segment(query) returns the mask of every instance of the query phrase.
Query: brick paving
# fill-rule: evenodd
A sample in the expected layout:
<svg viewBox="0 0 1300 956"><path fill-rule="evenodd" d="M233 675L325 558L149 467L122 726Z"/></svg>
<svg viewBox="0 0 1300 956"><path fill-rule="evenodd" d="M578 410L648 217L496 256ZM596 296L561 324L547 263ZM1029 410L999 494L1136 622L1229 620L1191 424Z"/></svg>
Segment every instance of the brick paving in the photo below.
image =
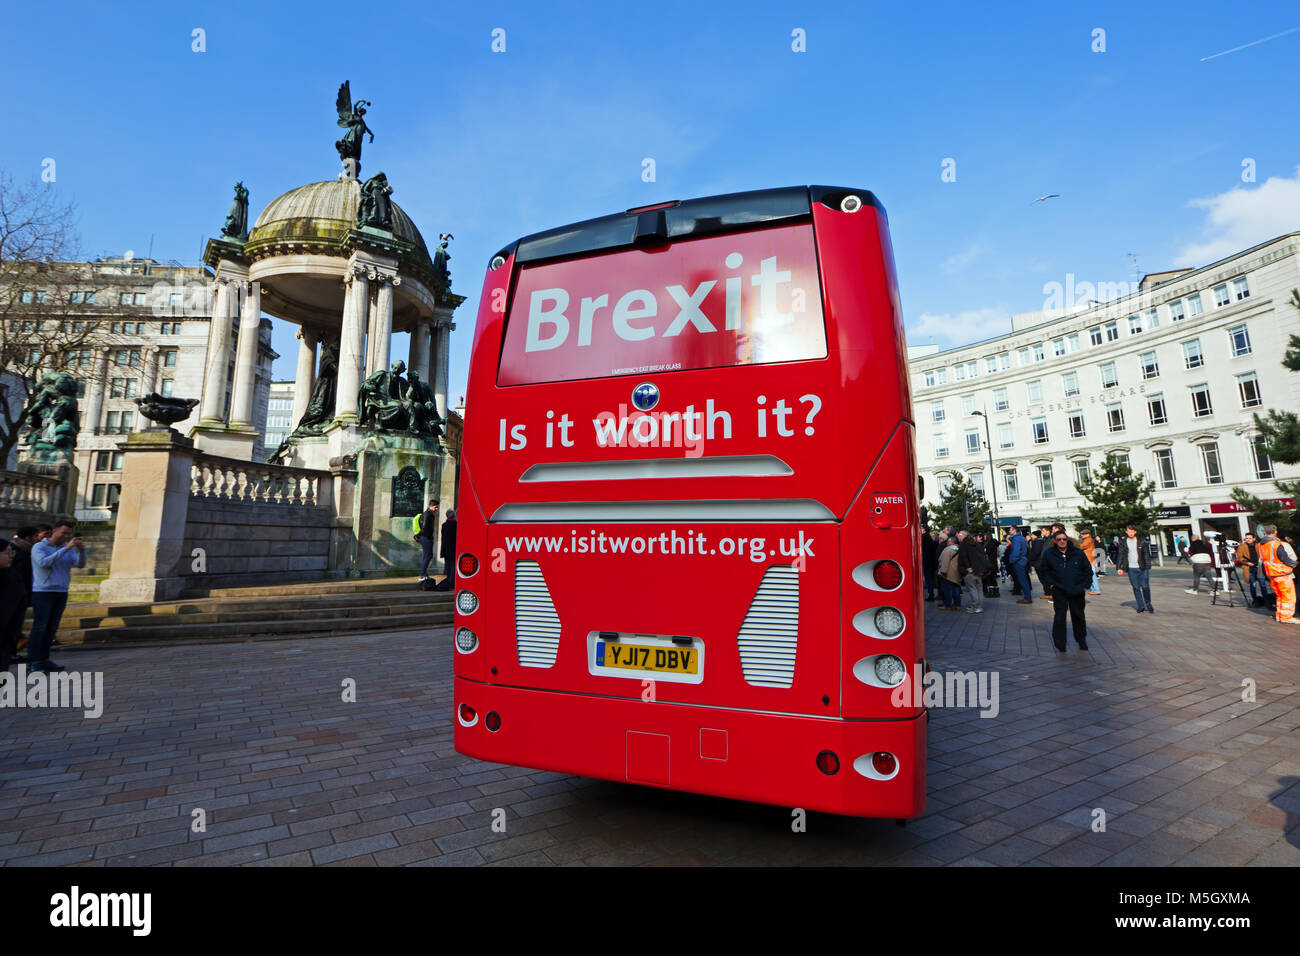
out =
<svg viewBox="0 0 1300 956"><path fill-rule="evenodd" d="M8 732L0 746L0 863L7 865L143 866L776 865L1300 865L1300 635L1249 609L1217 607L1183 592L1189 571L1153 571L1154 618L1136 614L1126 580L1109 575L1088 609L1090 654L1057 654L1049 639L1050 604L1016 605L1006 589L980 616L932 611L927 615L928 654L932 669L1000 671L1000 714L987 720L974 709L935 709L931 714L928 810L907 825L810 813L805 833L792 833L789 810L477 762L452 751L449 629L246 644L67 651L62 658L72 670L103 670L107 703L99 720L66 710L0 710ZM357 702L340 699L345 678L357 680ZM492 832L493 809L505 809L506 833ZM1256 701L1242 702L1244 679L1254 680ZM190 828L196 807L206 815L205 832ZM1104 833L1091 829L1096 808L1107 815Z"/></svg>

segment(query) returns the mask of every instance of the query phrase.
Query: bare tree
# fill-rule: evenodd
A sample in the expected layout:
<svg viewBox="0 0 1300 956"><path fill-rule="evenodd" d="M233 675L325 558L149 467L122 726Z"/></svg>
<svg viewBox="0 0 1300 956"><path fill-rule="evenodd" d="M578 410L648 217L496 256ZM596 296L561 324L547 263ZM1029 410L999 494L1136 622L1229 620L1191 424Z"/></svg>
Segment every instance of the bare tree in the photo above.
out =
<svg viewBox="0 0 1300 956"><path fill-rule="evenodd" d="M124 341L106 321L101 321L106 303L97 301L96 292L105 284L91 264L77 261L79 242L75 229L75 206L61 202L50 185L35 182L19 187L8 174L0 170L0 467L23 436L29 405L43 374L64 369L88 386L95 381L102 363L96 362L96 351Z"/></svg>

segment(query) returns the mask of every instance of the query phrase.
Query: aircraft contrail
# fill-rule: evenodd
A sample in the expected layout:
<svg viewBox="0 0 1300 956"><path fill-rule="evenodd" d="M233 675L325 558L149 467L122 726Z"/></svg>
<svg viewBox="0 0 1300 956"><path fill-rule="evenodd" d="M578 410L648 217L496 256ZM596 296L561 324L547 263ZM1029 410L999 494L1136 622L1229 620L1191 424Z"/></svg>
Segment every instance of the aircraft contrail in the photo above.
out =
<svg viewBox="0 0 1300 956"><path fill-rule="evenodd" d="M1286 35L1300 30L1300 25L1288 30L1225 51L1201 58L1201 62L1239 51Z"/></svg>

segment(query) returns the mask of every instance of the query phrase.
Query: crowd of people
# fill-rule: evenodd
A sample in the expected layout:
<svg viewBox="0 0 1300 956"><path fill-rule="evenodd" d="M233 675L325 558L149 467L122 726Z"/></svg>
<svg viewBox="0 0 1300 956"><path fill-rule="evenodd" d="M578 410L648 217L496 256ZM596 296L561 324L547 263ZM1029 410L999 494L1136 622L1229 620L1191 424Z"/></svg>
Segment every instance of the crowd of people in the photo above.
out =
<svg viewBox="0 0 1300 956"><path fill-rule="evenodd" d="M1066 652L1066 617L1080 650L1087 650L1086 595L1099 595L1104 558L1130 583L1137 612L1155 614L1150 587L1150 553L1147 541L1132 524L1125 529L1125 537L1105 547L1093 532L1084 529L1076 541L1060 523L1026 533L1017 528L1000 539L990 531L946 528L922 533L921 545L925 598L944 611L983 614L985 596L1000 596L999 584L1010 581L1019 605L1033 604L1035 579L1042 596L1053 601L1052 639L1058 651ZM1240 577L1243 592L1247 581L1255 607L1269 607L1279 623L1297 624L1294 575L1298 560L1292 542L1279 538L1276 526L1261 526L1230 553L1225 547L1219 555L1205 538L1193 536L1187 555L1193 571L1193 586L1186 591L1197 595L1203 577L1217 590L1230 566Z"/></svg>
<svg viewBox="0 0 1300 956"><path fill-rule="evenodd" d="M49 659L50 651L67 602L72 568L84 568L86 560L85 546L70 520L60 520L51 525L23 526L7 541L0 541L0 672L14 663L26 663L28 671L57 672L66 669ZM33 614L32 630L24 642L23 629L28 608ZM20 653L25 642L26 654Z"/></svg>

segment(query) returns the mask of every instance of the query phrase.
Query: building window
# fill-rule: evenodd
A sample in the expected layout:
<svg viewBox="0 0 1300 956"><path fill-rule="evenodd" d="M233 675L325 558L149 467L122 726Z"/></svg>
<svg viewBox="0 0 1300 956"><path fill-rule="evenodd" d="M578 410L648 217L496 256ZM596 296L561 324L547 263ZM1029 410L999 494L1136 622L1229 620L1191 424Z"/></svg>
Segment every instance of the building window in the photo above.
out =
<svg viewBox="0 0 1300 956"><path fill-rule="evenodd" d="M128 306L132 304L132 297L131 293L121 293L120 298L120 305Z"/></svg>
<svg viewBox="0 0 1300 956"><path fill-rule="evenodd" d="M1090 478L1090 472L1089 461L1085 459L1073 461L1074 475L1074 480L1076 489Z"/></svg>
<svg viewBox="0 0 1300 956"><path fill-rule="evenodd" d="M965 440L966 452L969 454L978 453L980 449L980 443L978 435L978 431L972 430L965 431Z"/></svg>
<svg viewBox="0 0 1300 956"><path fill-rule="evenodd" d="M1234 279L1232 284L1236 300L1242 300L1250 296L1250 294L1246 277L1242 276Z"/></svg>
<svg viewBox="0 0 1300 956"><path fill-rule="evenodd" d="M935 435L934 439L935 445L935 454L936 458L943 458L949 456L949 449L946 435Z"/></svg>
<svg viewBox="0 0 1300 956"><path fill-rule="evenodd" d="M989 356L985 358L986 374L993 374L997 372L997 360L996 356Z"/></svg>
<svg viewBox="0 0 1300 956"><path fill-rule="evenodd" d="M1190 387L1194 417L1206 417L1211 415L1213 411L1210 393L1207 384L1203 383Z"/></svg>
<svg viewBox="0 0 1300 956"><path fill-rule="evenodd" d="M1038 404L1042 403L1043 399L1042 385L1041 380L1034 380L1027 383L1027 402L1030 404Z"/></svg>
<svg viewBox="0 0 1300 956"><path fill-rule="evenodd" d="M1142 316L1135 314L1128 317L1129 330L1131 335L1139 334L1143 331Z"/></svg>
<svg viewBox="0 0 1300 956"><path fill-rule="evenodd" d="M1032 420L1033 438L1035 444L1043 444L1048 442L1048 436L1047 423L1045 417Z"/></svg>
<svg viewBox="0 0 1300 956"><path fill-rule="evenodd" d="M1157 482L1162 489L1171 489L1177 486L1172 449L1164 448L1155 450L1154 455L1157 471Z"/></svg>
<svg viewBox="0 0 1300 956"><path fill-rule="evenodd" d="M1194 339L1189 341L1182 343L1184 354L1185 368L1190 370L1204 365L1204 359L1200 344L1199 339Z"/></svg>
<svg viewBox="0 0 1300 956"><path fill-rule="evenodd" d="M1108 322L1104 327L1107 342L1115 341L1119 338L1118 325L1116 321Z"/></svg>
<svg viewBox="0 0 1300 956"><path fill-rule="evenodd" d="M147 302L147 293L138 292L134 294L134 305L145 305Z"/></svg>
<svg viewBox="0 0 1300 956"><path fill-rule="evenodd" d="M1181 299L1169 301L1168 305L1171 321L1176 322L1182 321L1185 317L1184 307Z"/></svg>
<svg viewBox="0 0 1300 956"><path fill-rule="evenodd" d="M1250 408L1262 405L1262 398L1256 373L1252 372L1237 376L1242 408Z"/></svg>
<svg viewBox="0 0 1300 956"><path fill-rule="evenodd" d="M1033 346L1033 353L1034 361L1037 362L1044 360L1045 354L1044 346L1041 342Z"/></svg>
<svg viewBox="0 0 1300 956"><path fill-rule="evenodd" d="M164 397L172 397L174 388L174 380L169 378L162 380L161 385L160 394Z"/></svg>
<svg viewBox="0 0 1300 956"><path fill-rule="evenodd" d="M100 451L96 453L96 471L104 472L107 471L119 472L122 470L124 461L124 452L120 451Z"/></svg>
<svg viewBox="0 0 1300 956"><path fill-rule="evenodd" d="M982 471L967 473L967 478L980 499L983 499L985 492L984 480Z"/></svg>
<svg viewBox="0 0 1300 956"><path fill-rule="evenodd" d="M1216 286L1213 290L1216 307L1223 307L1228 305L1231 300L1228 290L1227 283Z"/></svg>
<svg viewBox="0 0 1300 956"><path fill-rule="evenodd" d="M1063 356L1067 354L1064 336L1053 340L1053 344L1054 356L1059 357Z"/></svg>
<svg viewBox="0 0 1300 956"><path fill-rule="evenodd" d="M1142 376L1143 380L1147 380L1155 378L1159 376L1159 369L1156 351L1152 350L1141 354L1139 358L1142 370Z"/></svg>
<svg viewBox="0 0 1300 956"><path fill-rule="evenodd" d="M1074 371L1064 373L1062 377L1065 397L1072 397L1080 394L1080 388L1078 382L1078 374Z"/></svg>
<svg viewBox="0 0 1300 956"><path fill-rule="evenodd" d="M1207 442L1199 445L1203 465L1207 484L1220 484L1224 482L1217 442Z"/></svg>
<svg viewBox="0 0 1300 956"><path fill-rule="evenodd" d="M1042 498L1049 498L1055 496L1052 468L1050 463L1040 464L1037 467Z"/></svg>
<svg viewBox="0 0 1300 956"><path fill-rule="evenodd" d="M1145 326L1146 330L1152 330L1159 327L1159 317L1157 308L1151 308L1145 312Z"/></svg>
<svg viewBox="0 0 1300 956"><path fill-rule="evenodd" d="M1270 479L1274 477L1274 472L1271 461L1266 449L1266 444L1263 438L1257 436L1252 438L1250 442L1255 474L1257 479Z"/></svg>
<svg viewBox="0 0 1300 956"><path fill-rule="evenodd" d="M1151 425L1161 425L1167 423L1167 414L1164 400L1162 394L1149 397L1147 401L1150 421Z"/></svg>
<svg viewBox="0 0 1300 956"><path fill-rule="evenodd" d="M1080 347L1080 336L1078 332L1069 334L1066 338L1067 348L1067 353L1071 353L1079 351Z"/></svg>
<svg viewBox="0 0 1300 956"><path fill-rule="evenodd" d="M1113 454L1117 464L1121 465L1131 471L1130 458L1126 452L1114 452Z"/></svg>
<svg viewBox="0 0 1300 956"><path fill-rule="evenodd" d="M943 400L931 402L931 421L935 423L946 421L946 413Z"/></svg>
<svg viewBox="0 0 1300 956"><path fill-rule="evenodd" d="M965 380L967 376L966 373L965 364L959 363L953 367L954 375L954 381L961 381Z"/></svg>
<svg viewBox="0 0 1300 956"><path fill-rule="evenodd" d="M1009 395L1007 387L1002 387L994 390L994 403L995 411L1005 411L1009 409Z"/></svg>
<svg viewBox="0 0 1300 956"><path fill-rule="evenodd" d="M1195 293L1188 296L1187 303L1187 316L1192 319L1202 314L1203 310L1200 293Z"/></svg>
<svg viewBox="0 0 1300 956"><path fill-rule="evenodd" d="M1125 427L1122 404L1117 403L1106 407L1109 431L1112 433L1124 431Z"/></svg>
<svg viewBox="0 0 1300 956"><path fill-rule="evenodd" d="M962 411L963 416L969 416L973 414L975 410L975 395L961 395Z"/></svg>
<svg viewBox="0 0 1300 956"><path fill-rule="evenodd" d="M93 485L92 494L92 507L111 507L117 503L120 492L120 484L114 483L102 483Z"/></svg>
<svg viewBox="0 0 1300 956"><path fill-rule="evenodd" d="M1116 367L1116 363L1112 361L1104 363L1100 366L1101 387L1104 389L1116 387L1118 384L1118 379Z"/></svg>
<svg viewBox="0 0 1300 956"><path fill-rule="evenodd" d="M927 387L946 384L946 369L936 369L934 370L929 370L924 373L924 380Z"/></svg>
<svg viewBox="0 0 1300 956"><path fill-rule="evenodd" d="M110 380L110 398L125 398L125 384L126 380L121 378L114 378Z"/></svg>
<svg viewBox="0 0 1300 956"><path fill-rule="evenodd" d="M1023 367L1032 363L1032 355L1030 347L1024 347L1017 350L1017 353L1019 366Z"/></svg>
<svg viewBox="0 0 1300 956"><path fill-rule="evenodd" d="M1084 417L1081 413L1073 414L1068 417L1069 432L1071 438L1080 438L1086 436Z"/></svg>
<svg viewBox="0 0 1300 956"><path fill-rule="evenodd" d="M167 368L174 368L176 365L178 351L174 349L170 349L162 351L163 366Z"/></svg>
<svg viewBox="0 0 1300 956"><path fill-rule="evenodd" d="M999 370L1009 370L1011 367L1011 357L1009 352L999 353Z"/></svg>
<svg viewBox="0 0 1300 956"><path fill-rule="evenodd" d="M1012 448L1014 443L1012 425L1009 423L999 423L998 430L999 448L1003 449Z"/></svg>
<svg viewBox="0 0 1300 956"><path fill-rule="evenodd" d="M1014 501L1019 500L1018 475L1016 468L1007 468L1002 470L1004 485L1005 498L1009 501Z"/></svg>
<svg viewBox="0 0 1300 956"><path fill-rule="evenodd" d="M1240 357L1251 353L1252 349L1247 326L1244 324L1232 327L1228 330L1231 352L1233 357Z"/></svg>
<svg viewBox="0 0 1300 956"><path fill-rule="evenodd" d="M1088 330L1091 344L1095 346L1099 346L1103 344L1103 335L1102 328L1099 326Z"/></svg>

